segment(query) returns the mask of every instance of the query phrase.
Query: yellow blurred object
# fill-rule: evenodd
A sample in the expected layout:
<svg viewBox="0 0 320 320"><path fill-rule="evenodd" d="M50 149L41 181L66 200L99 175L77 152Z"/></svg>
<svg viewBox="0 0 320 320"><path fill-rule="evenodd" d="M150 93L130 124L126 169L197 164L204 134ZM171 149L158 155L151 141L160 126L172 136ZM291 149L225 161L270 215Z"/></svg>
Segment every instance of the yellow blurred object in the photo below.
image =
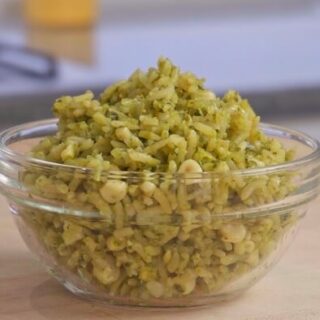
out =
<svg viewBox="0 0 320 320"><path fill-rule="evenodd" d="M32 25L41 27L58 28L75 28L88 27L94 24L97 17L98 8L98 0L24 0L25 8L25 15L28 22Z"/></svg>
<svg viewBox="0 0 320 320"><path fill-rule="evenodd" d="M57 32L51 29L43 29L31 28L27 30L26 35L28 47L51 55L55 57L67 59L87 65L94 65L95 59L94 34L92 30L87 28L74 30L72 29L61 32Z"/></svg>

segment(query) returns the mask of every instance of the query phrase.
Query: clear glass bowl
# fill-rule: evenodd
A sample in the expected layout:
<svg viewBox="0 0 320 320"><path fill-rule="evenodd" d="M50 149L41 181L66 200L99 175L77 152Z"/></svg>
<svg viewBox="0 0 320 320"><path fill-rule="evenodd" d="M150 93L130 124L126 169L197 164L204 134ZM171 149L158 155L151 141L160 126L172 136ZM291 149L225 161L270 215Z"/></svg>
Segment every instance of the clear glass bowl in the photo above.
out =
<svg viewBox="0 0 320 320"><path fill-rule="evenodd" d="M261 126L266 134L278 138L285 146L296 150L296 160L284 164L260 168L217 173L183 174L124 172L98 172L92 169L63 165L30 158L27 154L40 138L55 133L57 129L57 120L45 120L12 128L0 134L0 191L6 196L20 232L25 242L54 277L68 289L77 295L117 305L159 307L184 307L205 305L236 296L254 284L270 270L292 239L300 221L307 211L308 205L318 194L320 156L319 143L303 133L267 124Z"/></svg>

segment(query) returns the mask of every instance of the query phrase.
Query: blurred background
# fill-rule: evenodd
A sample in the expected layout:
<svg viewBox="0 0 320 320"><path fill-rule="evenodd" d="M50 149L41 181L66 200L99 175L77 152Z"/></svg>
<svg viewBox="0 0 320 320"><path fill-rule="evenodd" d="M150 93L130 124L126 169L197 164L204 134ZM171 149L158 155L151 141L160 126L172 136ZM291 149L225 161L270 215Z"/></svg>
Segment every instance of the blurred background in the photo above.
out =
<svg viewBox="0 0 320 320"><path fill-rule="evenodd" d="M100 92L113 81L125 78L137 67L145 68L155 64L160 54L169 57L184 70L189 70L207 79L207 86L220 95L230 88L240 91L251 103L264 120L300 129L320 138L320 1L312 0L99 0L0 0L0 129L27 121L50 117L52 102L60 95L80 93L87 89Z"/></svg>

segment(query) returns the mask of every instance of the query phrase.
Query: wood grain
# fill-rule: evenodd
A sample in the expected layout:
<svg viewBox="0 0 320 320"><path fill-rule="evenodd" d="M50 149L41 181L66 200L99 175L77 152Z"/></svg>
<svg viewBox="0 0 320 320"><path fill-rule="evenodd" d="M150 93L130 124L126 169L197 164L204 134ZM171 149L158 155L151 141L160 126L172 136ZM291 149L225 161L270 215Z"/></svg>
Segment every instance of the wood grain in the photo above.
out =
<svg viewBox="0 0 320 320"><path fill-rule="evenodd" d="M216 304L209 308L177 311L153 311L139 310L135 311L101 305L85 301L73 296L42 270L22 241L10 215L5 200L0 196L0 320L9 320L114 320L194 320L228 320L232 319L243 320L320 320L320 216L319 211L320 199L313 204L309 213L303 222L297 237L285 256L272 272L253 288L236 300L226 303Z"/></svg>

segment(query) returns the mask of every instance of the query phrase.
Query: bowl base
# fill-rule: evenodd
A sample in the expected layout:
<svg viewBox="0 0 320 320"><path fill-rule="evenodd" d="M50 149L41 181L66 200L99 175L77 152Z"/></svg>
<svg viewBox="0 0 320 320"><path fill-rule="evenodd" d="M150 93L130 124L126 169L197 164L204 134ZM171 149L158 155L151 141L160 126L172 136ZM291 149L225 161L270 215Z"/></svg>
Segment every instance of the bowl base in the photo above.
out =
<svg viewBox="0 0 320 320"><path fill-rule="evenodd" d="M59 283L63 285L66 289L74 295L84 300L93 302L111 308L119 309L142 310L140 309L157 310L166 309L174 311L175 310L179 311L183 308L194 309L205 308L210 307L215 304L226 302L239 298L247 289L241 289L232 292L203 296L194 296L178 298L160 299L153 299L146 302L134 300L130 298L115 297L105 293L95 293L83 290L76 286L72 283L63 279L51 271L51 275L53 275Z"/></svg>

